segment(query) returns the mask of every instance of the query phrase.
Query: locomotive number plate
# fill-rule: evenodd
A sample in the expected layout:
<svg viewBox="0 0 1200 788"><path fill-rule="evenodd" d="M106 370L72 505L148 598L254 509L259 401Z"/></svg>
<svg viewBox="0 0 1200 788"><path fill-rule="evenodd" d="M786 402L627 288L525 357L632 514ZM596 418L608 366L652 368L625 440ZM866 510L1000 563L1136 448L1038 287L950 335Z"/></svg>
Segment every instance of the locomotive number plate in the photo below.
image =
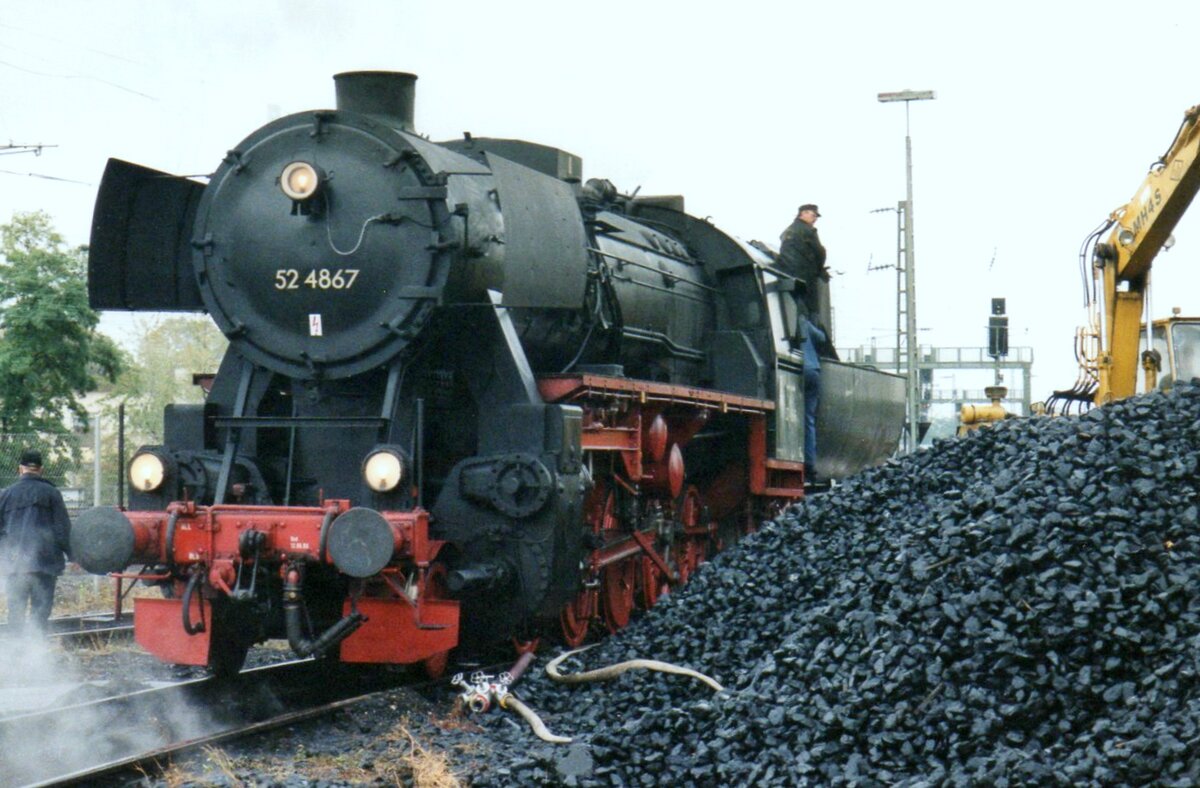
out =
<svg viewBox="0 0 1200 788"><path fill-rule="evenodd" d="M333 290L351 289L359 273L359 269L323 269L311 269L305 273L297 269L279 269L275 270L274 287L278 290L296 290L306 287L310 289Z"/></svg>

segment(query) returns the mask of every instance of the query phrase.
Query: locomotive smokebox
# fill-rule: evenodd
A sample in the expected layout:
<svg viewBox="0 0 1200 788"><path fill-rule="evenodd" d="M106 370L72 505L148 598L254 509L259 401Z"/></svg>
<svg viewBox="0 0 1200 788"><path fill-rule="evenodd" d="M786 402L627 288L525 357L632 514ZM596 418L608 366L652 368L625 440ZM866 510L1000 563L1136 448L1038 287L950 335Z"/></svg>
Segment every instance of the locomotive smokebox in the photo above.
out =
<svg viewBox="0 0 1200 788"><path fill-rule="evenodd" d="M386 120L407 132L414 132L414 111L416 74L400 72L369 71L342 72L334 76L337 110L374 115Z"/></svg>

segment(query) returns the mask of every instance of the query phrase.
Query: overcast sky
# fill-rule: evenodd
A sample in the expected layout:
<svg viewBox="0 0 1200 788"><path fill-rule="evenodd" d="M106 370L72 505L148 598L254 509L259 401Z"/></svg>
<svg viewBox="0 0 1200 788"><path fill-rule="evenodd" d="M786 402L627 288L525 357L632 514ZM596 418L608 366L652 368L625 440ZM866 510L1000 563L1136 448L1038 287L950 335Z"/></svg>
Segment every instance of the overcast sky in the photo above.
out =
<svg viewBox="0 0 1200 788"><path fill-rule="evenodd" d="M895 273L867 269L896 259L896 214L878 212L904 199L904 104L878 104L876 93L906 89L936 90L937 100L912 104L918 318L922 345L982 346L991 297L1007 297L1014 345L1034 348L1034 399L1074 382L1073 334L1084 315L1077 253L1086 234L1133 195L1150 165L1169 145L1186 108L1200 102L1195 53L1200 7L1196 2L821 2L497 2L314 2L49 0L39 3L9 1L0 17L0 142L54 144L40 155L0 155L0 222L16 211L46 210L71 244L87 242L95 188L109 156L180 174L210 174L226 151L271 117L334 104L333 73L361 68L417 72L416 124L434 141L472 134L534 140L582 155L585 177L608 177L624 192L685 195L688 212L710 218L733 236L775 242L801 202L817 202L834 281L837 345L894 345ZM1176 230L1178 244L1154 267L1154 312L1200 313L1200 205Z"/></svg>

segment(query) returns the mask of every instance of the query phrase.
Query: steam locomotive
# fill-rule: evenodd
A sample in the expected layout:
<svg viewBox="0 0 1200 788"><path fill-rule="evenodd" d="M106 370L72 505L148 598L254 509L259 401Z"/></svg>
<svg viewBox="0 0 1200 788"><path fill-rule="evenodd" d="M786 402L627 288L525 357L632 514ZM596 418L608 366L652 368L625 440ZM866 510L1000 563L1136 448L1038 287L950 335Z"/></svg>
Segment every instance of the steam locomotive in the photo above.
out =
<svg viewBox="0 0 1200 788"><path fill-rule="evenodd" d="M260 128L231 150L206 184L110 159L98 194L91 237L89 295L96 309L206 311L231 342L203 404L167 406L162 445L142 446L128 463L129 505L88 509L73 524L72 555L88 572L124 573L163 587L163 597L135 601L137 642L162 660L236 673L253 643L285 636L296 653L356 663L420 664L437 673L453 648L511 638L528 643L551 628L572 645L598 630L616 630L690 574L707 556L804 492L802 353L794 335L796 283L774 265L772 249L738 240L684 211L682 197L629 197L602 180L583 181L581 159L562 150L525 141L471 137L437 144L413 132L415 75L356 71L335 76L337 109L295 113ZM892 374L825 360L819 473L834 478L880 461L894 450L903 418L904 381Z"/></svg>

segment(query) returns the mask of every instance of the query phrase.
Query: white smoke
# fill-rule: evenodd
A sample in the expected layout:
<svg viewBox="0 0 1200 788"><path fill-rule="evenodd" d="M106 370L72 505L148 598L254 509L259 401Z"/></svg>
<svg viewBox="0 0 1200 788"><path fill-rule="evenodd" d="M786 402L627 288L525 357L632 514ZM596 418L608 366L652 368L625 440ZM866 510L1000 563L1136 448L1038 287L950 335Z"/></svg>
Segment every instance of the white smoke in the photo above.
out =
<svg viewBox="0 0 1200 788"><path fill-rule="evenodd" d="M15 786L54 780L79 771L153 751L173 742L195 738L213 731L217 726L207 712L189 707L184 701L165 703L147 696L130 706L115 711L100 704L100 700L160 686L163 682L143 682L132 676L96 681L84 681L77 655L31 632L21 636L0 638L0 785ZM65 707L71 709L66 716L54 712Z"/></svg>

